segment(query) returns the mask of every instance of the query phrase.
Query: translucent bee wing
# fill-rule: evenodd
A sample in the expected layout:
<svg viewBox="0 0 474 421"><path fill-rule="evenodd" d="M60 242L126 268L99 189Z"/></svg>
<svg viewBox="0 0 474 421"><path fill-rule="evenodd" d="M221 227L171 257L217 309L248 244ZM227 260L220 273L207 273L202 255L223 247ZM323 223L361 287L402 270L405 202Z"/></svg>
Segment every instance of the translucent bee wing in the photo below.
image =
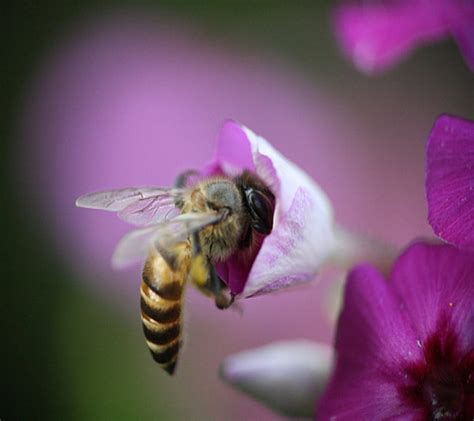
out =
<svg viewBox="0 0 474 421"><path fill-rule="evenodd" d="M159 197L164 194L168 195L169 189L166 189L154 187L133 187L129 188L108 190L86 194L80 197L76 201L76 206L87 208L118 212L123 210L132 204L138 201L150 198Z"/></svg>
<svg viewBox="0 0 474 421"><path fill-rule="evenodd" d="M160 248L165 249L169 248L179 243L187 240L191 234L201 230L206 227L221 221L224 216L222 213L213 213L195 212L182 214L169 221L159 225L157 228L157 237L155 241L155 245L159 251Z"/></svg>
<svg viewBox="0 0 474 421"><path fill-rule="evenodd" d="M153 244L153 242L156 238L157 226L148 227L134 230L124 236L117 245L112 258L112 266L115 268L120 269L130 265L131 264L142 261L147 257Z"/></svg>
<svg viewBox="0 0 474 421"><path fill-rule="evenodd" d="M183 189L170 189L154 187L135 187L129 188L103 191L87 194L80 197L76 200L76 206L80 207L117 212L120 218L134 225L149 225L158 223L175 217L180 212L176 205L177 201L182 200L185 190Z"/></svg>
<svg viewBox="0 0 474 421"><path fill-rule="evenodd" d="M152 226L132 231L123 237L117 246L112 259L112 265L116 268L122 268L138 261L144 260L152 247L156 248L158 251L170 249L177 244L186 241L191 234L219 221L223 218L223 214L209 213L186 213Z"/></svg>
<svg viewBox="0 0 474 421"><path fill-rule="evenodd" d="M163 194L158 196L137 200L118 213L119 217L123 220L134 225L143 226L157 223L172 219L180 214L180 210L176 205L176 201L183 195L173 194Z"/></svg>

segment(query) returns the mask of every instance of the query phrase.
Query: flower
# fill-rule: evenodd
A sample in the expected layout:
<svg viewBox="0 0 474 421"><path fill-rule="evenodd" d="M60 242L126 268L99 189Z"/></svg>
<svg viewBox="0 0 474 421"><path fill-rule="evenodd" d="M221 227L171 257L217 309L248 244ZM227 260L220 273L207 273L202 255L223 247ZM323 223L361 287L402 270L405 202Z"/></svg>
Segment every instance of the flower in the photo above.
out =
<svg viewBox="0 0 474 421"><path fill-rule="evenodd" d="M467 0L377 0L369 2L361 1L346 1L336 8L334 16L335 30L345 54L351 59L356 67L363 72L368 73L381 72L392 67L419 45L451 36L455 39L470 69L474 72L474 2Z"/></svg>
<svg viewBox="0 0 474 421"><path fill-rule="evenodd" d="M242 391L252 396L273 409L288 416L312 416L314 412L314 402L324 391L332 366L332 349L329 345L318 344L305 340L276 342L266 346L246 351L230 356L221 363L220 374L223 379Z"/></svg>
<svg viewBox="0 0 474 421"><path fill-rule="evenodd" d="M427 163L426 190L428 206L428 219L436 235L449 242L460 247L474 249L474 122L450 115L441 115L436 121L429 137L427 148Z"/></svg>
<svg viewBox="0 0 474 421"><path fill-rule="evenodd" d="M227 281L232 293L247 297L271 292L296 283L312 280L321 264L327 259L333 250L335 244L332 209L328 199L324 193L303 171L273 148L265 139L257 135L247 128L234 121L228 121L224 125L220 133L214 162L208 167L207 174L223 173L227 175L237 175L246 169L256 173L274 193L276 201L273 230L265 239L257 254L249 258L240 253L235 254L217 269Z"/></svg>
<svg viewBox="0 0 474 421"><path fill-rule="evenodd" d="M340 317L336 342L337 360L327 391L319 402L321 392L314 393L313 401L317 406L318 417L325 419L372 419L412 416L439 419L465 418L474 416L474 281L474 257L470 250L461 250L450 245L433 245L420 242L409 247L395 263L389 283L375 268L367 264L359 266L350 273L346 287L344 308ZM427 147L427 194L431 223L436 233L464 249L472 246L472 223L473 157L473 123L458 117L443 115L435 123ZM248 352L241 365L237 354L233 371L223 365L224 378L277 410L290 414L301 415L306 411L307 403L295 408L290 405L291 400L281 396L272 389L265 365L257 353ZM305 382L296 375L290 374L288 395L305 389ZM281 351L280 359L271 367L274 373L292 362L291 353ZM318 374L311 379L322 388L327 378ZM316 354L304 357L309 361L320 356ZM246 373L248 367L252 368L253 374ZM262 383L267 390L262 393ZM328 373L330 363L326 361Z"/></svg>
<svg viewBox="0 0 474 421"><path fill-rule="evenodd" d="M369 265L358 266L349 275L346 288L344 308L340 317L335 347L337 352L335 371L318 407L320 419L387 419L397 417L432 419L473 419L474 411L474 256L449 245L434 245L423 243L414 243L398 258L388 283L379 272Z"/></svg>

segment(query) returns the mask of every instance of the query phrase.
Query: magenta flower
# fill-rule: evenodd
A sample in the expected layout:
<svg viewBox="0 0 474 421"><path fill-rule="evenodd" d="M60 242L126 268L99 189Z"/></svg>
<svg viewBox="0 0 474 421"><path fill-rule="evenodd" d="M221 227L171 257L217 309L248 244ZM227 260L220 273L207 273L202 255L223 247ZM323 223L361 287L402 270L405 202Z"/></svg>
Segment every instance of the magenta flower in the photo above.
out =
<svg viewBox="0 0 474 421"><path fill-rule="evenodd" d="M436 121L429 138L427 148L427 169L426 188L429 214L428 219L436 235L453 244L465 248L474 248L474 122L453 116L442 115Z"/></svg>
<svg viewBox="0 0 474 421"><path fill-rule="evenodd" d="M328 387L319 404L318 412L322 419L390 419L398 417L405 419L472 419L474 414L474 256L448 245L432 245L418 243L409 247L396 262L389 282L376 270L368 265L362 265L353 270L349 276L346 288L344 308L339 321L336 343L337 359L335 371Z"/></svg>
<svg viewBox="0 0 474 421"><path fill-rule="evenodd" d="M335 29L341 45L345 53L358 69L366 73L372 73L386 70L392 67L420 45L452 36L457 43L470 69L474 72L474 2L470 0L383 0L363 1L344 1L336 10L334 15Z"/></svg>

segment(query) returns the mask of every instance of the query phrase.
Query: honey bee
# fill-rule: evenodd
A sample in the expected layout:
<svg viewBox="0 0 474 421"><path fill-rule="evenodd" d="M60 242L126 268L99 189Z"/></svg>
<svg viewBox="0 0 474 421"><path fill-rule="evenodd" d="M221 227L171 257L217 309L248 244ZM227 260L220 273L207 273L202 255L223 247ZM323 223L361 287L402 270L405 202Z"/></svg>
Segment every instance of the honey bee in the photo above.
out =
<svg viewBox="0 0 474 421"><path fill-rule="evenodd" d="M77 199L76 206L117 212L120 217L127 222L145 227L132 231L121 240L114 255L113 262L117 265L123 265L139 258L146 258L143 271L140 291L141 303L141 316L146 342L154 360L172 376L175 370L182 341L182 329L181 322L184 288L188 281L194 284L201 292L214 299L217 308L226 309L235 301L225 281L218 275L215 265L226 260L235 252L250 253L259 243L259 239L271 232L276 198L267 186L253 173L246 171L235 177L218 176L203 179L188 188L189 180L195 173L189 170L178 177L175 188L161 188L153 187L117 189L88 194Z"/></svg>

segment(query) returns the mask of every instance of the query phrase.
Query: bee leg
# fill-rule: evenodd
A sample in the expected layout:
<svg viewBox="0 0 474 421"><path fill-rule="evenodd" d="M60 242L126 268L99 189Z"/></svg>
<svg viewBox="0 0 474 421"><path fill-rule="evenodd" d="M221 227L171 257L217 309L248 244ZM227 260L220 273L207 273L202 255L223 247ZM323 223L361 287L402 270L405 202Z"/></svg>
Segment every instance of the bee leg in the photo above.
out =
<svg viewBox="0 0 474 421"><path fill-rule="evenodd" d="M183 188L187 187L187 183L190 177L194 175L198 175L198 172L194 170L188 170L181 173L177 176L177 177L175 181L175 187L178 188Z"/></svg>
<svg viewBox="0 0 474 421"><path fill-rule="evenodd" d="M209 275L209 270L208 263L203 255L201 246L200 244L199 235L196 231L195 233L193 233L191 238L192 242L192 259L190 272L190 276L193 282L200 288L205 288L208 281Z"/></svg>
<svg viewBox="0 0 474 421"><path fill-rule="evenodd" d="M225 282L219 276L214 266L210 264L209 260L204 257L200 243L199 235L196 231L191 237L192 243L192 260L190 272L190 277L195 284L205 295L214 297L216 306L220 309L227 309L233 302L235 297L228 292L228 288Z"/></svg>
<svg viewBox="0 0 474 421"><path fill-rule="evenodd" d="M220 309L226 309L230 307L234 301L235 297L233 294L229 294L229 290L226 284L219 275L217 271L213 265L210 267L210 272L208 288L211 292L214 297L215 301L215 305Z"/></svg>

